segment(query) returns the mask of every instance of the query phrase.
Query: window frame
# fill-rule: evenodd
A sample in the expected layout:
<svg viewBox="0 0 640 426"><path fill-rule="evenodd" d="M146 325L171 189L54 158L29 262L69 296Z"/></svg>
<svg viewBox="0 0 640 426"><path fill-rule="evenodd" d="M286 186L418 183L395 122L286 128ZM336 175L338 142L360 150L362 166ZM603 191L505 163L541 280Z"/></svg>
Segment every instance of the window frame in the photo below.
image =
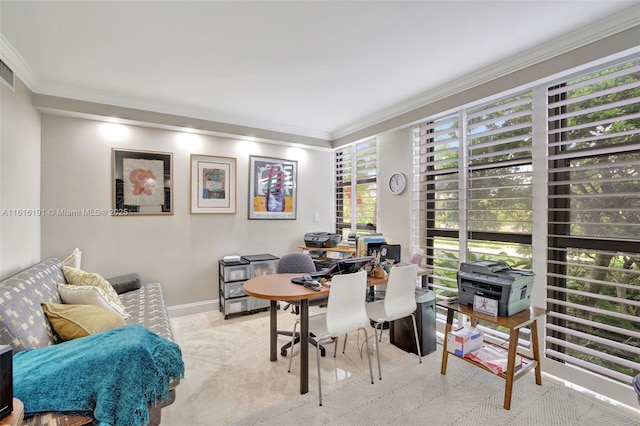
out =
<svg viewBox="0 0 640 426"><path fill-rule="evenodd" d="M377 231L377 225L379 221L379 192L378 177L379 159L377 138L370 138L365 140L347 145L334 150L335 207L335 232L345 238L350 234L362 235ZM371 222L360 222L358 215L359 186L373 184L375 187L375 220ZM347 192L345 188L350 188L349 194L354 194L353 188L356 188L355 197L350 196L349 210L351 217L350 222L345 220L346 210L345 201ZM367 174L359 177L358 166L365 164L364 170ZM344 172L345 155L349 158L345 161L352 165L347 172ZM371 151L359 152L360 148L373 150L373 160ZM345 175L350 176L348 180L342 179ZM369 166L373 162L374 166Z"/></svg>

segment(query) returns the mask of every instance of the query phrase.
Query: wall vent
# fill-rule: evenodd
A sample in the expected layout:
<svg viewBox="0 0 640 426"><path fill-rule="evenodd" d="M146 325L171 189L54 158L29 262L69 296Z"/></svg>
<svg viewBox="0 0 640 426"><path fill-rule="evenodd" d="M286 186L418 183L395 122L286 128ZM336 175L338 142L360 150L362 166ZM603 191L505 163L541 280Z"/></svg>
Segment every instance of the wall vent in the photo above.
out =
<svg viewBox="0 0 640 426"><path fill-rule="evenodd" d="M0 60L0 80L10 88L14 91L14 72L3 62L5 61Z"/></svg>

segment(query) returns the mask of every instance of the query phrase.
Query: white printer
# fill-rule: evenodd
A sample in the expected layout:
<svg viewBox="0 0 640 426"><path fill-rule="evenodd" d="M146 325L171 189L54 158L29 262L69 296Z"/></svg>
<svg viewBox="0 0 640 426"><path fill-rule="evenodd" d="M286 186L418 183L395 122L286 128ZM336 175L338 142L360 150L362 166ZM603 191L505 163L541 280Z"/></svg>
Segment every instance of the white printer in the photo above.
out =
<svg viewBox="0 0 640 426"><path fill-rule="evenodd" d="M458 287L458 303L473 306L475 295L498 300L498 316L510 316L529 308L531 291L533 286L534 278L533 272L519 269L513 269L504 262L483 261L463 262L457 275Z"/></svg>

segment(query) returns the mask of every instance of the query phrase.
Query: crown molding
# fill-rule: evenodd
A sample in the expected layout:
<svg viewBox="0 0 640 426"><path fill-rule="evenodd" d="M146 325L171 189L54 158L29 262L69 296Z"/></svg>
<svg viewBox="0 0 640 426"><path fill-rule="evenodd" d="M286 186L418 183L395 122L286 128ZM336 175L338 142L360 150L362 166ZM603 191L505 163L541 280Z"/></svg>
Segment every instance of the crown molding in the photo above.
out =
<svg viewBox="0 0 640 426"><path fill-rule="evenodd" d="M331 138L334 141L378 124L382 122L412 111L434 102L534 65L640 25L640 5L636 5L625 10L551 41L472 73L466 77L447 83L436 89L425 92L381 111L374 115L332 133Z"/></svg>
<svg viewBox="0 0 640 426"><path fill-rule="evenodd" d="M156 111L148 109L138 109L109 104L55 96L38 93L33 93L32 101L35 108L44 113L101 121L111 121L116 120L120 123L176 131L183 131L230 138L322 150L331 150L332 147L329 140L309 137L299 134L282 132L232 124L227 122L219 122L182 115Z"/></svg>
<svg viewBox="0 0 640 426"><path fill-rule="evenodd" d="M22 57L6 40L2 34L0 34L0 57L14 73L33 93L40 84L39 80L36 74Z"/></svg>
<svg viewBox="0 0 640 426"><path fill-rule="evenodd" d="M118 96L108 93L98 93L94 91L82 90L74 87L58 85L54 85L39 85L34 92L40 95L73 99L80 101L114 106L129 109L143 110L155 113L172 115L192 118L198 120L247 128L260 129L265 131L293 135L298 135L308 138L329 141L331 136L329 132L320 131L260 120L254 120L243 117L233 116L229 114L218 113L186 105L178 105L171 103L165 103L141 99L135 99Z"/></svg>

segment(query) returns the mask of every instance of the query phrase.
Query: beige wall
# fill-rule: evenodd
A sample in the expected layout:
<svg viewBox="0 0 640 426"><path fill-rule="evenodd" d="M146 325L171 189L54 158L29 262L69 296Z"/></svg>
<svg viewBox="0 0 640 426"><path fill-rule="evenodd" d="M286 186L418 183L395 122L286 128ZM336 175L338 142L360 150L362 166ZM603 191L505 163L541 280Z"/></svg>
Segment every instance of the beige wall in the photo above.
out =
<svg viewBox="0 0 640 426"><path fill-rule="evenodd" d="M40 257L40 218L37 214L40 206L40 113L31 105L31 93L22 82L15 78L15 92L0 82L0 264L0 279L3 279L39 261Z"/></svg>
<svg viewBox="0 0 640 426"><path fill-rule="evenodd" d="M329 231L333 230L333 156L329 150L295 148L287 146L211 136L206 136L138 126L120 125L85 119L42 114L42 181L41 202L44 209L109 209L111 205L111 147L173 152L173 184L174 214L170 216L100 217L66 217L58 215L48 215L42 219L42 258L63 257L77 246L83 251L82 268L108 277L134 271L139 272L144 282L157 281L162 283L169 306L197 304L218 299L217 288L217 260L226 255L269 253L279 256L298 248L306 231ZM250 154L298 160L298 187L297 220L248 220L248 166ZM190 153L233 157L237 157L237 213L228 215L212 214L190 215ZM319 214L320 220L314 221L315 212Z"/></svg>
<svg viewBox="0 0 640 426"><path fill-rule="evenodd" d="M378 135L379 151L379 168L378 172L379 190L379 229L383 234L388 243L401 244L401 256L403 262L409 262L411 253L410 240L411 181L412 177L412 131L410 127ZM394 195L389 191L388 182L390 177L393 172L403 172L407 179L407 189L399 195Z"/></svg>
<svg viewBox="0 0 640 426"><path fill-rule="evenodd" d="M83 268L108 277L133 271L140 272L144 281L162 282L169 306L206 304L217 299L217 260L225 255L267 253L280 255L297 249L306 231L333 231L333 153L327 150L316 148L300 148L228 138L183 133L161 129L108 123L47 113L40 114L32 105L29 91L20 83L15 94L2 86L2 164L0 208L46 212L43 216L0 216L2 279L49 256L63 258L76 247L83 249ZM111 205L111 147L172 152L174 177L174 215L168 216L107 217L51 215L48 210L110 209ZM278 221L248 220L248 163L250 154L298 160L298 219ZM379 135L380 229L389 240L403 246L403 259L407 262L409 254L410 190L397 197L388 191L387 182L392 172L401 171L411 177L411 145L410 128ZM238 202L236 215L193 215L189 213L189 157L191 153L237 157L238 163ZM315 222L315 213L319 213L320 220Z"/></svg>

